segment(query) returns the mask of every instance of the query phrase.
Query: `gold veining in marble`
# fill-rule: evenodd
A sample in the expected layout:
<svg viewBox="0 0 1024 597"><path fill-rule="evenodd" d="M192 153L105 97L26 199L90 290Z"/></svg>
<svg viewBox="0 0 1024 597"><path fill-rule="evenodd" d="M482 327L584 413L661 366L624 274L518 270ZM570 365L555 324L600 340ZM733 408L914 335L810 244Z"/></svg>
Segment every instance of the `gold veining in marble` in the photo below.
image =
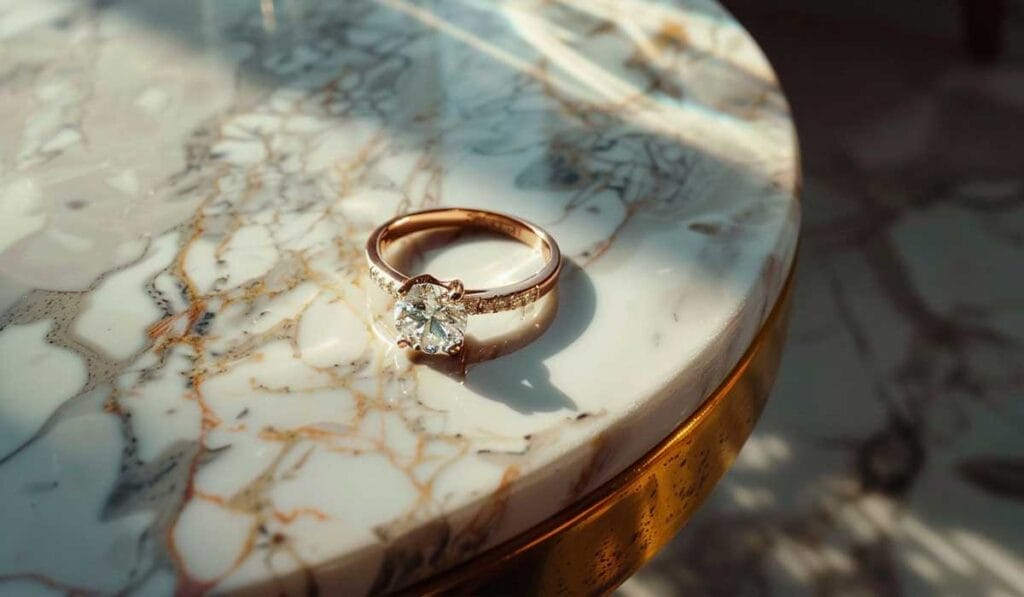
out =
<svg viewBox="0 0 1024 597"><path fill-rule="evenodd" d="M328 590L355 594L396 590L457 564L539 522L604 482L652 447L719 384L760 328L783 284L794 250L797 221L795 136L771 71L743 30L714 3L690 0L674 6L640 2L627 14L614 2L414 4L393 0L332 5L188 1L171 13L156 3L80 5L52 0L17 0L0 12L0 362L0 525L23 540L0 551L0 589L36 584L89 593ZM514 213L552 230L568 257L557 299L505 314L523 333L485 336L451 368L407 358L375 340L384 303L362 262L362 241L381 220L416 209L469 204Z"/></svg>

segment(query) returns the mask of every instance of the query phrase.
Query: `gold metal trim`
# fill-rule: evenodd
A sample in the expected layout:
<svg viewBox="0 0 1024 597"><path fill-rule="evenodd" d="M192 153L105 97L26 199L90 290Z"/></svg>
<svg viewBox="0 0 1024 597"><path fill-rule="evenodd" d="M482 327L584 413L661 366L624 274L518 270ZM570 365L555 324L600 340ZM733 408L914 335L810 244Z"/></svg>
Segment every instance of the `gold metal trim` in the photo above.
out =
<svg viewBox="0 0 1024 597"><path fill-rule="evenodd" d="M659 551L693 515L731 465L760 416L778 370L790 308L793 280L792 269L771 313L743 357L721 385L689 419L632 466L589 494L584 500L523 533L442 574L429 578L400 593L413 595L465 594L566 595L597 595L611 592Z"/></svg>

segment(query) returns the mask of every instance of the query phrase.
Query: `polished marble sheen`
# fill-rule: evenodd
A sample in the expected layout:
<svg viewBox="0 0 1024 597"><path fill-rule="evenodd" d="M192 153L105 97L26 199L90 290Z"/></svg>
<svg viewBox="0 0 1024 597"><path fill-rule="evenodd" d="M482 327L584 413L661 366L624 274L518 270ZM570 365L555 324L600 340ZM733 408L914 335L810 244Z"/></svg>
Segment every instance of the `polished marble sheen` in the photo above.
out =
<svg viewBox="0 0 1024 597"><path fill-rule="evenodd" d="M793 260L799 219L797 147L788 109L767 61L744 30L713 1L563 0L556 2L363 0L343 2L208 0L81 3L62 0L0 1L0 524L0 594L45 590L154 594L229 591L356 594L393 590L452 566L550 516L634 461L691 413L735 365L776 300ZM392 301L370 281L361 250L369 232L395 214L439 206L487 208L534 221L554 235L567 258L558 292L523 310L475 317L469 331L480 347L460 370L413 358L386 341ZM442 278L496 286L518 279L532 262L495 239L461 239L449 250L424 251L420 263ZM530 341L499 333L518 326Z"/></svg>

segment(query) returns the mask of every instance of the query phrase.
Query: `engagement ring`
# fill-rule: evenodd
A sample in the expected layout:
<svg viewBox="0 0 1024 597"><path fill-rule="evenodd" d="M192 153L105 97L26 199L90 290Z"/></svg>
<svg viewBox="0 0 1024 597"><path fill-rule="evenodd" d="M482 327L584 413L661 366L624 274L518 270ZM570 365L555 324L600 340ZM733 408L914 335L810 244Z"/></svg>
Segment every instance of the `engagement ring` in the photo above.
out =
<svg viewBox="0 0 1024 597"><path fill-rule="evenodd" d="M554 288L561 270L562 261L558 245L546 231L522 219L499 213L475 209L449 208L422 211L395 217L377 228L368 239L366 249L370 277L386 292L395 298L394 321L398 336L397 345L430 354L457 355L463 349L468 316L516 309L534 302ZM492 231L512 238L543 252L545 262L539 271L519 282L494 288L466 289L460 279L442 281L426 273L411 277L401 272L385 260L383 255L389 245L405 236L425 230L474 228Z"/></svg>

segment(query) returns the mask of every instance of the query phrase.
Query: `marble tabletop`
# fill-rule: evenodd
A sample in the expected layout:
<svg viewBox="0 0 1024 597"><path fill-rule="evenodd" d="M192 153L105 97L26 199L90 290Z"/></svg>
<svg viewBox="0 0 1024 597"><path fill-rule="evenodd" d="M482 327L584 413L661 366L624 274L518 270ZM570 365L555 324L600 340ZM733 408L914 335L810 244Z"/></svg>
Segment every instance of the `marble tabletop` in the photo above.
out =
<svg viewBox="0 0 1024 597"><path fill-rule="evenodd" d="M3 0L0 4L0 563L0 595L61 592L155 594L232 591L355 594L392 591L461 562L552 515L628 466L693 412L736 363L772 306L792 263L799 219L797 143L785 100L764 56L732 17L708 0L406 1L219 0L92 2L65 0ZM389 299L368 280L361 248L372 228L397 213L438 206L484 207L524 217L550 230L567 256L558 295L514 313L473 317L469 331L478 347L459 362L417 359L389 344ZM414 266L480 284L507 281L535 266L538 255L498 238L466 236L414 250Z"/></svg>

